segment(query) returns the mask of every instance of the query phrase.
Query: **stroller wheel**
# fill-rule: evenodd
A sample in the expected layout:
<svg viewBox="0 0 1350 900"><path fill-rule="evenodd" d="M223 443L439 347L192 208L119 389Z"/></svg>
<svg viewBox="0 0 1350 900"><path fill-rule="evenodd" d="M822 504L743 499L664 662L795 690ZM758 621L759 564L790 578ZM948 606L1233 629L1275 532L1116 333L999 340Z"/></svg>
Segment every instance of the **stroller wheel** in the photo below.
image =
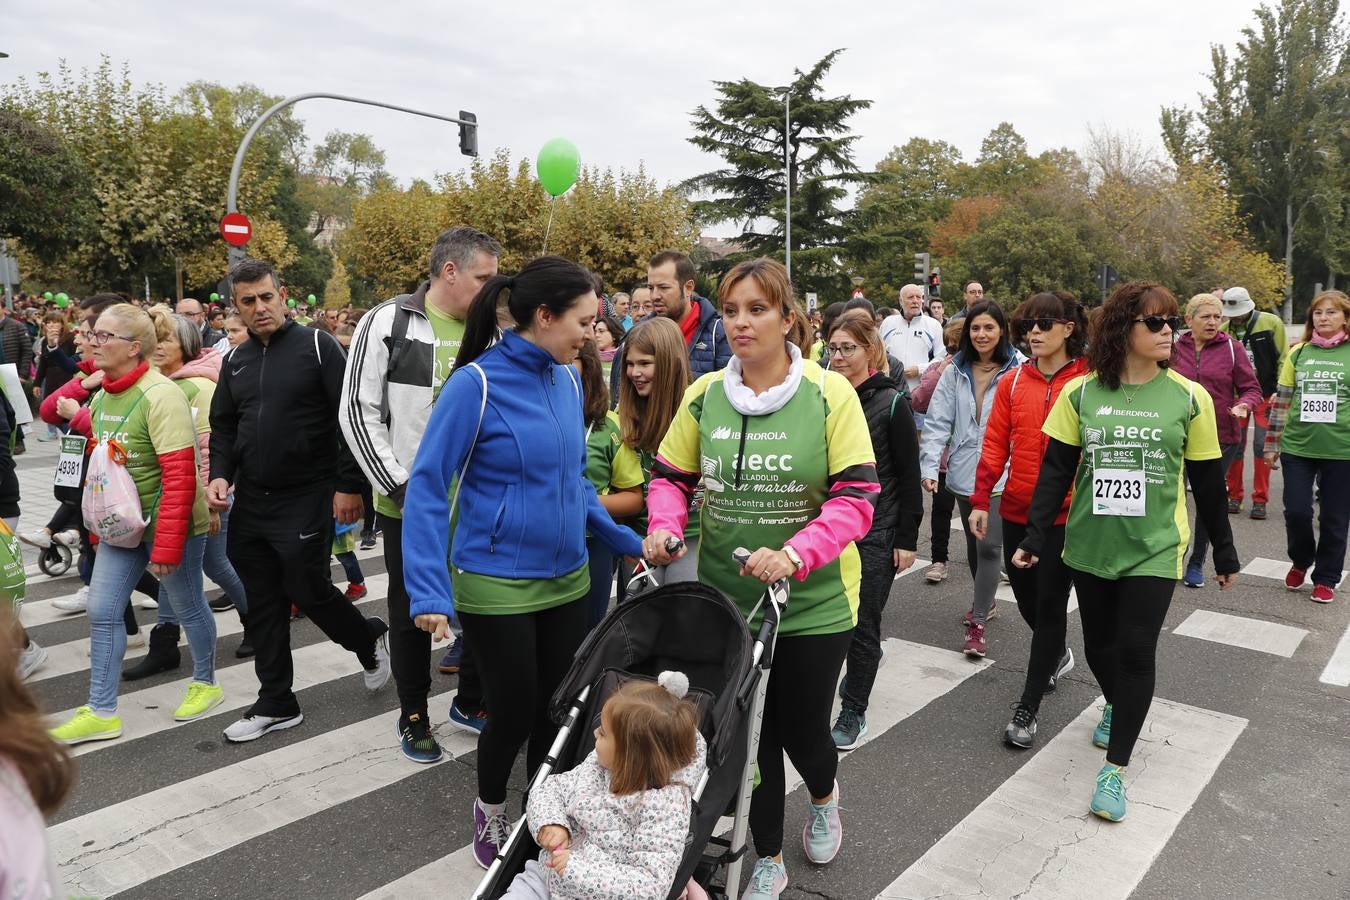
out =
<svg viewBox="0 0 1350 900"><path fill-rule="evenodd" d="M54 542L51 546L43 550L39 558L39 567L42 572L52 577L58 577L65 574L71 567L73 560L73 556L71 548L65 545Z"/></svg>

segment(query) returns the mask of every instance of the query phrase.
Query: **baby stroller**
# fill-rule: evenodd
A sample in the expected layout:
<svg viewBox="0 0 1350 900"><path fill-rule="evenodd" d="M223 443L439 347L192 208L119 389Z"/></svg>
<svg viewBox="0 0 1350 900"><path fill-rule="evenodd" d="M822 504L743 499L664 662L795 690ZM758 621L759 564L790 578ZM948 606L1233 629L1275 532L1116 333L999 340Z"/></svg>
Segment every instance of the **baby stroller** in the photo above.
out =
<svg viewBox="0 0 1350 900"><path fill-rule="evenodd" d="M739 895L763 706L779 624L789 596L786 579L768 586L756 609L765 613L752 645L749 629L737 606L714 588L692 581L659 586L659 569L637 573L630 585L630 600L614 609L584 640L569 672L551 700L550 716L562 725L545 760L531 781L531 788L554 771L568 771L590 753L603 704L616 689L633 678L654 681L661 670L680 669L689 677L689 696L699 707L701 732L707 744L707 771L695 789L685 853L667 900L677 900L692 876L714 900L735 900ZM473 895L471 900L492 900L501 896L528 860L540 852L523 816ZM729 835L713 837L722 816L733 817ZM733 557L738 566L749 557L749 552L738 548Z"/></svg>

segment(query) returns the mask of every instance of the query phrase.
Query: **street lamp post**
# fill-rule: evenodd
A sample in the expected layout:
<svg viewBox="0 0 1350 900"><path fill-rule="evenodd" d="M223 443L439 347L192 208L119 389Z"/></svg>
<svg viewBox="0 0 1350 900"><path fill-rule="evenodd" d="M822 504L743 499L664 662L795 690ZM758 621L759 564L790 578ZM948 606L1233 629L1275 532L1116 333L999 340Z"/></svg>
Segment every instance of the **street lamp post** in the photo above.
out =
<svg viewBox="0 0 1350 900"><path fill-rule="evenodd" d="M377 101L324 92L311 92L293 96L278 102L261 114L244 136L234 158L227 189L227 212L237 212L237 190L243 162L248 147L262 126L274 115L285 108L305 99L329 99L384 108L458 124L461 130L461 147L466 146L463 136L467 130L476 131L476 116L462 112L458 118ZM231 265L246 257L243 247L230 246L228 260ZM471 155L476 155L476 139L472 144L474 150Z"/></svg>
<svg viewBox="0 0 1350 900"><path fill-rule="evenodd" d="M790 150L790 97L791 85L777 87L773 91L783 94L785 108L784 117L784 157L785 179L785 220L784 224L785 240L785 265L789 281L791 277L791 173Z"/></svg>

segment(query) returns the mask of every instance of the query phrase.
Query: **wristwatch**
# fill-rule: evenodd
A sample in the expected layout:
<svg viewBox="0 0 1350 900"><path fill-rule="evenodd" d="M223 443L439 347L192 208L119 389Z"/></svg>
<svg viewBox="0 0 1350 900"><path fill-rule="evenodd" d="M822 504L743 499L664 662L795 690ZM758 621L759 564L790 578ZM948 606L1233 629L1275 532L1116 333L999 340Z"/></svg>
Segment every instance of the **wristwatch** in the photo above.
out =
<svg viewBox="0 0 1350 900"><path fill-rule="evenodd" d="M804 564L798 552L790 545L784 545L782 551L794 565L794 573L802 568Z"/></svg>

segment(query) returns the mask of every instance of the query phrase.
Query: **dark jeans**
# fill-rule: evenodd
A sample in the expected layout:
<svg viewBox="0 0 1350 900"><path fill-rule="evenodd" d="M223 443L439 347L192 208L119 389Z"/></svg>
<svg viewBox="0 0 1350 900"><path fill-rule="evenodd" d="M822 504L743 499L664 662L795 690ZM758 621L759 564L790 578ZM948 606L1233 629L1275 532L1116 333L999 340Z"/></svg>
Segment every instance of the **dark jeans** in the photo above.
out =
<svg viewBox="0 0 1350 900"><path fill-rule="evenodd" d="M1194 519L1194 532L1192 549L1188 565L1203 567L1209 550L1209 540L1202 516L1196 515ZM1221 445L1221 461L1226 475L1233 461L1239 458L1243 450L1243 444Z"/></svg>
<svg viewBox="0 0 1350 900"><path fill-rule="evenodd" d="M364 510L364 514L361 534L371 531L375 528L377 521L377 514L375 508L373 496L373 490L371 485L367 480L364 484L362 495Z"/></svg>
<svg viewBox="0 0 1350 900"><path fill-rule="evenodd" d="M1021 615L1033 632L1025 682L1021 702L1037 711L1049 679L1065 650L1068 596L1072 585L1072 573L1062 560L1065 526L1055 525L1047 531L1038 564L1030 569L1022 569L1011 564L1013 555L1026 536L1027 525L1003 519L1003 552L1006 571Z"/></svg>
<svg viewBox="0 0 1350 900"><path fill-rule="evenodd" d="M591 536L587 540L588 563L590 580L590 587L585 600L587 612L587 630L593 629L604 618L609 606L610 596L615 580L615 561L612 552L597 537Z"/></svg>
<svg viewBox="0 0 1350 900"><path fill-rule="evenodd" d="M1127 766L1153 698L1156 678L1156 650L1158 638L1176 586L1176 580L1147 576L1127 576L1116 580L1106 579L1078 570L1071 571L1076 586L1088 665L1102 688L1106 701L1114 706L1107 760L1112 765Z"/></svg>
<svg viewBox="0 0 1350 900"><path fill-rule="evenodd" d="M858 620L848 649L844 680L841 689L843 706L861 714L866 711L881 658L881 620L896 573L893 548L894 529L878 529L868 534L857 546L861 562L861 581L859 597Z"/></svg>
<svg viewBox="0 0 1350 900"><path fill-rule="evenodd" d="M532 613L499 615L459 612L459 618L480 669L489 715L477 744L478 799L485 804L505 803L510 773L522 745L527 745L527 779L533 775L545 757L557 730L548 717L548 703L571 665L573 656L586 634L586 603L580 599Z"/></svg>
<svg viewBox="0 0 1350 900"><path fill-rule="evenodd" d="M1287 535L1287 551L1292 564L1299 569L1313 568L1312 579L1314 584L1335 587L1340 580L1347 550L1347 527L1350 523L1350 460L1315 459L1283 452L1280 459L1284 470L1284 511ZM1319 518L1319 535L1315 538L1313 524L1314 488L1318 490Z"/></svg>
<svg viewBox="0 0 1350 900"><path fill-rule="evenodd" d="M784 752L800 774L811 798L820 798L832 794L839 756L830 733L833 698L838 676L852 640L852 629L834 634L779 636L768 683L757 759L762 781L752 794L749 819L757 856L775 856L783 850L785 792Z"/></svg>
<svg viewBox="0 0 1350 900"><path fill-rule="evenodd" d="M428 722L427 705L431 684L430 672L432 643L431 634L416 627L410 615L410 601L404 581L402 558L402 518L379 515L377 525L383 532L383 548L388 580L388 608L392 672L397 688L401 709L406 715L419 711ZM455 705L467 712L477 712L482 706L482 690L474 657L470 652L469 642L465 640L461 660Z"/></svg>
<svg viewBox="0 0 1350 900"><path fill-rule="evenodd" d="M299 713L299 702L292 691L293 665L290 647L290 606L293 602L328 638L356 655L366 669L374 666L374 641L385 628L376 620L367 620L331 582L330 558L333 535L332 491L324 490L282 495L247 491L242 486L237 489L228 535L228 555L245 587L248 598L249 633L255 650L255 671L260 683L259 697L247 714L269 716L290 716Z"/></svg>
<svg viewBox="0 0 1350 900"><path fill-rule="evenodd" d="M336 558L343 568L349 584L364 585L365 578L358 559L354 551L336 554Z"/></svg>
<svg viewBox="0 0 1350 900"><path fill-rule="evenodd" d="M949 542L951 530L951 522L956 500L955 495L946 490L946 472L939 472L938 489L932 496L932 507L930 519L932 561L947 563L949 556Z"/></svg>

